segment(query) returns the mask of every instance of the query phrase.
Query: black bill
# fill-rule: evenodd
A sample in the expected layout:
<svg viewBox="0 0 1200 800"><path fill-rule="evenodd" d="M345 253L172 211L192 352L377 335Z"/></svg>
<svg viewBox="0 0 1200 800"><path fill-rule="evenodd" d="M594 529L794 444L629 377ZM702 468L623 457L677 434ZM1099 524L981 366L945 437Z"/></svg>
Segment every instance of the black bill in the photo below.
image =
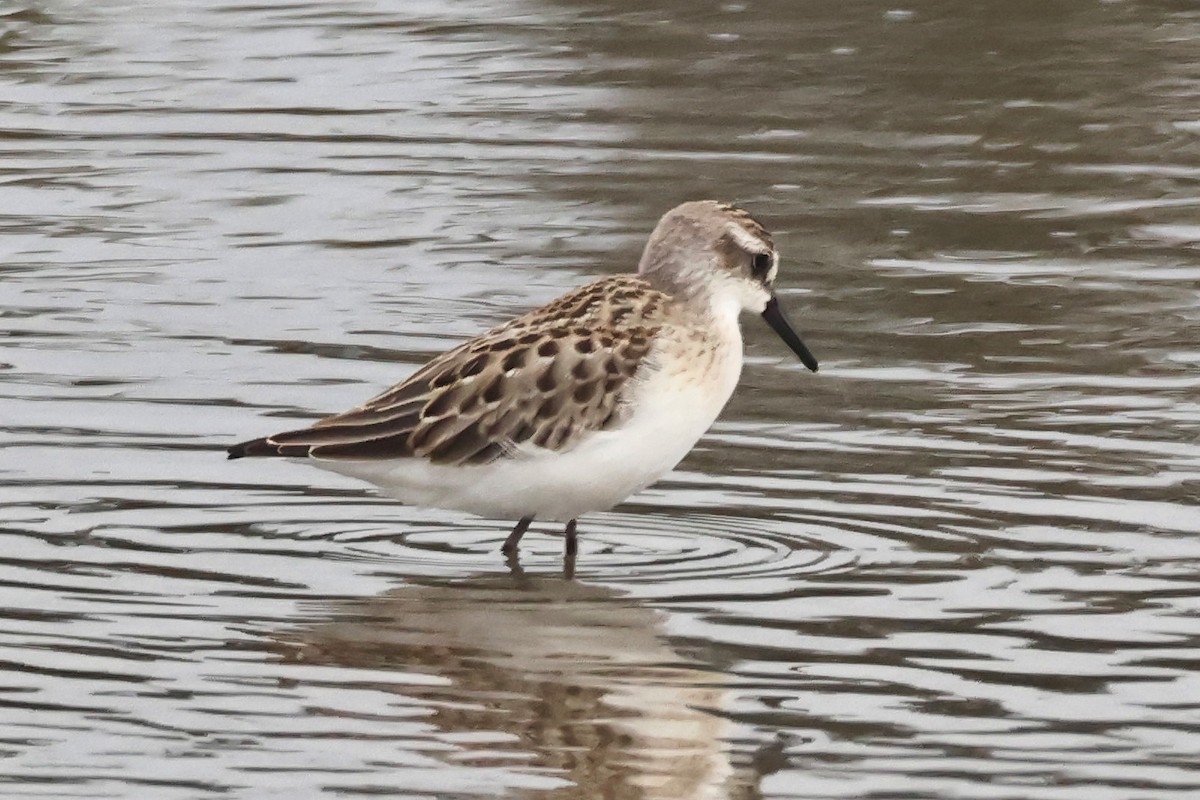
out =
<svg viewBox="0 0 1200 800"><path fill-rule="evenodd" d="M789 323L778 303L777 298L772 296L762 313L762 317L793 351L807 368L814 372L818 371L818 361L805 345Z"/></svg>

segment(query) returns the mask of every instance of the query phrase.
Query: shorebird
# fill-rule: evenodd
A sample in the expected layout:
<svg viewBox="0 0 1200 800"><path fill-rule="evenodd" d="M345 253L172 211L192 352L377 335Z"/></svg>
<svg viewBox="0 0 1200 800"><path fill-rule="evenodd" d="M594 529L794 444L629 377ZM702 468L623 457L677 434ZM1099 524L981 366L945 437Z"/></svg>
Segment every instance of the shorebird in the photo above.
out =
<svg viewBox="0 0 1200 800"><path fill-rule="evenodd" d="M566 556L573 561L577 549L576 518L587 512L607 510L669 473L711 426L735 389L744 362L740 312L758 312L807 367L815 373L819 364L784 316L773 290L779 258L770 234L743 209L711 200L683 203L665 214L652 232L635 273L601 278L440 354L402 382L354 409L319 420L309 427L242 442L227 449L230 459L260 456L299 458L334 471L363 479L405 503L519 520L500 548L514 558L519 541L535 518L565 523Z"/></svg>

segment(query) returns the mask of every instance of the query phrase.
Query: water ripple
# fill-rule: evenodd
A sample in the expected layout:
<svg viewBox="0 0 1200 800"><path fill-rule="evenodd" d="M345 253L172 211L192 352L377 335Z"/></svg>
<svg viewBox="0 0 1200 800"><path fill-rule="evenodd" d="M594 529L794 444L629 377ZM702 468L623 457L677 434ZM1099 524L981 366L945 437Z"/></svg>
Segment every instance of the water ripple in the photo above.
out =
<svg viewBox="0 0 1200 800"><path fill-rule="evenodd" d="M1197 488L1200 484L1196 190L1197 15L1183 4L946 4L883 11L871 4L522 3L301 3L150 3L127 15L93 4L18 3L0 13L3 278L0 282L0 751L6 795L181 798L344 795L688 798L1192 798L1200 792ZM514 570L497 550L511 523L401 507L339 477L287 463L225 462L221 445L359 403L460 339L599 274L633 267L653 219L682 198L736 198L765 219L782 251L779 295L823 364L809 376L757 320L746 319L747 369L725 417L671 478L612 513L584 516L574 580L565 578L557 527L536 524Z"/></svg>

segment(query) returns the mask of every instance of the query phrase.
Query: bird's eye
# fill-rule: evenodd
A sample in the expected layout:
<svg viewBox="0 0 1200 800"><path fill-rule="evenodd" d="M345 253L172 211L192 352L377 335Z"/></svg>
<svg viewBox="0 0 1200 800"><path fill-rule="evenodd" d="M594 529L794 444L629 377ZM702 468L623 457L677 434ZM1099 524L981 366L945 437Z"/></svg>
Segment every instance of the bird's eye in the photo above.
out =
<svg viewBox="0 0 1200 800"><path fill-rule="evenodd" d="M765 253L758 253L753 256L751 270L754 277L761 281L765 281L772 267L772 259L770 255Z"/></svg>

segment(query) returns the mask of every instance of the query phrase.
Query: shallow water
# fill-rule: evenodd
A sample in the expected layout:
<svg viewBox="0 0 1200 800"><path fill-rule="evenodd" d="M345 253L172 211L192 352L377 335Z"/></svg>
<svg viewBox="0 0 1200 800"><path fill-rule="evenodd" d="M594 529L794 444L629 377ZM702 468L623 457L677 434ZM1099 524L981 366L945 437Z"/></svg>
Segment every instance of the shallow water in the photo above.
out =
<svg viewBox="0 0 1200 800"><path fill-rule="evenodd" d="M93 4L55 0L11 5L0 16L0 248L0 445L0 779L4 797L809 798L1185 798L1200 794L1200 112L1200 14L1190 2L835 3L367 2ZM680 200L710 196L741 200L772 228L784 254L782 298L823 366L810 376L757 320L746 320L749 365L727 414L673 476L614 512L585 517L576 579L560 575L561 541L550 526L526 537L522 569L510 572L496 551L506 523L396 506L350 480L287 463L224 462L222 446L358 403L455 341L596 275L630 269L656 216Z"/></svg>

